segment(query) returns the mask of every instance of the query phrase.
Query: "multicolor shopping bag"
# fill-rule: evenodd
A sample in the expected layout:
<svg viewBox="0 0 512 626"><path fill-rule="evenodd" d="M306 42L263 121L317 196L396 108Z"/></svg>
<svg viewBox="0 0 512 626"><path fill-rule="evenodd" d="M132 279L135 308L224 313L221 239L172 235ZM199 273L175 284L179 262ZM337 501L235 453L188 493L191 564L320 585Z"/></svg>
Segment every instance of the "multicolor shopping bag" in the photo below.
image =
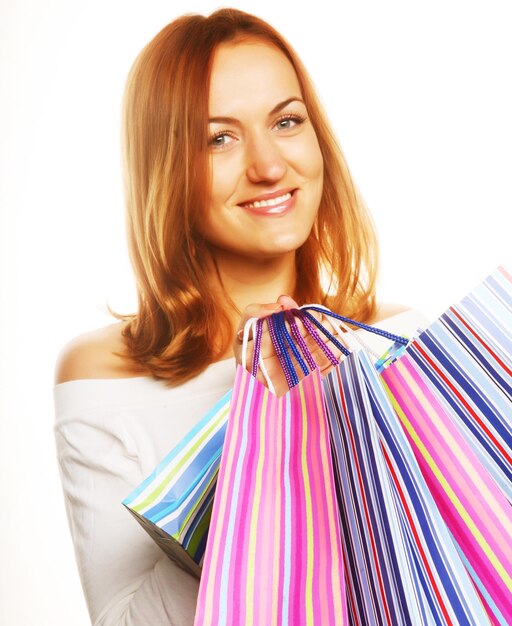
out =
<svg viewBox="0 0 512 626"><path fill-rule="evenodd" d="M393 626L416 624L460 624L476 626L490 622L426 484L410 446L377 372L365 351L350 354L323 379L323 390L332 437L332 446L339 512L342 525L342 544L344 553L349 623L359 626L379 624ZM291 338L279 314L269 328L275 327L277 353L287 374L289 384L293 385L294 365L285 355L287 347L291 347ZM328 350L312 325L317 327L346 355L344 348L309 312L294 311L312 337L323 349ZM293 354L303 372L302 355L309 366L311 360L305 342L298 341L303 355ZM383 335L405 346L408 341L376 328L368 329ZM399 346L393 353L401 353Z"/></svg>
<svg viewBox="0 0 512 626"><path fill-rule="evenodd" d="M263 624L283 626L293 625L343 626L347 623L342 555L327 423L324 407L321 379L317 369L282 397L278 397L240 365L237 371L204 562L199 592L195 626L226 624L230 626Z"/></svg>
<svg viewBox="0 0 512 626"><path fill-rule="evenodd" d="M385 360L380 379L364 354L351 355L324 379L329 416L333 430L333 450L344 541L350 621L354 624L512 624L512 519L510 500L512 406L511 385L512 279L502 268L404 348L395 350L391 365Z"/></svg>
<svg viewBox="0 0 512 626"><path fill-rule="evenodd" d="M359 626L378 624L389 626L408 626L412 624L461 625L484 626L490 622L443 519L426 484L410 445L374 366L365 352L361 351L349 356L323 379L328 414L332 431L332 442L346 570L348 609L351 624Z"/></svg>
<svg viewBox="0 0 512 626"><path fill-rule="evenodd" d="M358 626L369 624L511 624L510 549L511 454L512 282L505 270L498 271L408 345L395 336L384 335L397 342L388 358L378 363L381 378L364 352L350 355L322 381L331 433L345 570L348 623ZM237 580L233 566L219 565L247 548L241 543L237 524L260 521L256 504L249 497L247 519L240 507L229 529L238 543L222 543L202 580L197 623L267 623L270 598L273 608L283 600L285 613L278 614L279 623L317 623L292 621L289 611L294 595L262 576L258 587L252 584L259 571L253 564L243 583ZM289 314L275 318L273 339L292 388L299 381L285 355L288 351L305 375L316 366L307 359L307 349L298 333L285 333ZM166 474L156 468L153 485L153 499L163 497L158 484ZM400 376L404 379L406 366L413 369L417 387L411 387L411 378L399 389ZM305 612L305 604L301 604L293 619L315 619L315 614ZM218 465L218 455L208 481L211 497ZM408 418L412 406L422 414L424 422ZM271 562L286 569L287 556L283 562L275 553ZM250 554L255 558L263 554L253 541ZM277 532L269 523L265 546ZM484 485L486 497L492 495L491 506L478 495ZM250 396L241 396L242 407L251 407ZM256 527L243 526L245 541ZM240 591L230 596L233 578ZM303 548L291 554L295 558L304 558ZM295 569L288 565L288 584ZM257 469L269 472L269 465L263 463ZM317 320L305 318L311 329ZM244 445L251 450L251 438L246 438ZM171 553L180 549L173 539ZM207 611L213 606L217 612L213 617ZM264 496L253 489L252 498ZM438 429L436 439L428 429ZM195 491L201 503L201 488Z"/></svg>
<svg viewBox="0 0 512 626"><path fill-rule="evenodd" d="M502 267L489 277L460 302L452 306L411 345L407 352L412 360L429 382L436 395L449 405L452 417L475 452L496 481L508 499L512 504L512 422L511 417L512 385L512 279Z"/></svg>
<svg viewBox="0 0 512 626"><path fill-rule="evenodd" d="M219 465L225 434L231 396L231 389L157 466L154 470L122 503L136 518L167 555L199 579L206 544Z"/></svg>
<svg viewBox="0 0 512 626"><path fill-rule="evenodd" d="M512 345L512 278L501 268L459 304L454 306L410 345L396 362L385 368L381 375L431 493L455 542L460 555L489 615L496 624L512 624L512 512L510 499L512 446L512 371L509 365Z"/></svg>

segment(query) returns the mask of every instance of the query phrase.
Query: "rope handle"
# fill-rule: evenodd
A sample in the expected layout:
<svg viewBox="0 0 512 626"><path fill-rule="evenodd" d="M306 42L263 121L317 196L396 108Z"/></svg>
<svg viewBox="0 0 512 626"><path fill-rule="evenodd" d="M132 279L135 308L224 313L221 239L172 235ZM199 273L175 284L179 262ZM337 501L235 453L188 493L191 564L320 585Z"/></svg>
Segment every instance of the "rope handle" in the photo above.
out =
<svg viewBox="0 0 512 626"><path fill-rule="evenodd" d="M347 341L348 336L352 339L363 349L374 357L374 359L378 361L382 355L373 350L362 338L361 334L350 326L345 321L331 317L330 322L337 332L340 337L344 337L347 344L350 346L350 342ZM326 307L322 305L304 305L307 306L315 306L321 309L327 316L331 311Z"/></svg>
<svg viewBox="0 0 512 626"><path fill-rule="evenodd" d="M312 305L305 305L299 308L306 311L313 310L321 313L325 315L365 330L374 334L376 334L403 345L406 345L410 342L408 338L391 333L382 329L353 320L335 313L326 308L321 305L314 304Z"/></svg>
<svg viewBox="0 0 512 626"><path fill-rule="evenodd" d="M320 336L321 332L346 357L352 352L326 329L310 311L315 311L327 316L341 337L346 330L365 349L378 359L378 355L370 349L348 324L352 325L387 339L405 347L409 342L407 338L348 318L335 313L321 305L313 304L275 313L265 318L249 318L244 327L242 344L242 366L247 369L247 348L251 331L254 340L251 373L255 378L260 370L270 391L275 394L275 390L261 355L261 346L263 331L263 324L266 323L274 350L284 374L289 388L298 384L299 378L292 358L292 354L304 376L308 375L317 365L297 324L296 318L300 320L310 336L316 343L333 366L338 366L339 360Z"/></svg>

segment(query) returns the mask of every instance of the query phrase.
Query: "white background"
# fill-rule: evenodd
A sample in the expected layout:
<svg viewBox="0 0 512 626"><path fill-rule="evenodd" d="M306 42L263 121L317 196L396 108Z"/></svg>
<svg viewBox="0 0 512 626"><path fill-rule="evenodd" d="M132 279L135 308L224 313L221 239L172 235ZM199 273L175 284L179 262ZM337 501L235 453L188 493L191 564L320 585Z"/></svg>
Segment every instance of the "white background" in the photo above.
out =
<svg viewBox="0 0 512 626"><path fill-rule="evenodd" d="M170 19L185 12L209 12L218 6L214 2L138 1L1 0L0 21L1 380L0 470L2 511L0 518L0 623L12 626L85 626L88 621L73 558L54 455L52 389L53 365L59 348L76 334L107 323L106 304L126 313L134 308L134 295L125 248L119 150L119 112L124 79L137 52ZM382 246L381 299L405 303L435 317L502 263L512 270L510 242L512 180L512 23L508 1L354 1L333 3L317 0L306 10L297 2L238 2L238 7L261 15L287 36L308 66L340 140L353 173L373 213Z"/></svg>

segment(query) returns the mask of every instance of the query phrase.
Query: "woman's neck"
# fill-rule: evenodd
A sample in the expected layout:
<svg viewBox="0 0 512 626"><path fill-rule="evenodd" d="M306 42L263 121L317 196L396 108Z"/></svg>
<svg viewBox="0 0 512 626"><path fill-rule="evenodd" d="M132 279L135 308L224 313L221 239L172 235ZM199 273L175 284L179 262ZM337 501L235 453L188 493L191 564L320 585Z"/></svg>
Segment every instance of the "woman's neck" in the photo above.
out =
<svg viewBox="0 0 512 626"><path fill-rule="evenodd" d="M238 318L243 311L249 304L258 303L262 304L275 302L279 296L284 294L293 296L296 282L296 274L295 251L272 259L248 259L238 257L234 259L221 251L216 251L214 257L220 283L223 289L230 297L236 309L234 317Z"/></svg>

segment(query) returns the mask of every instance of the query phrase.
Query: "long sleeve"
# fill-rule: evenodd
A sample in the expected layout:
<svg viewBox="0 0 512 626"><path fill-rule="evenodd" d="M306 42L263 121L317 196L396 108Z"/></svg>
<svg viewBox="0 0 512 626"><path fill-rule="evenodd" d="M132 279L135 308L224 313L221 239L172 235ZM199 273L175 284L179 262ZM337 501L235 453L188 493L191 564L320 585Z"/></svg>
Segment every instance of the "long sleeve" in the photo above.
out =
<svg viewBox="0 0 512 626"><path fill-rule="evenodd" d="M187 626L193 624L199 581L173 563L160 549L122 504L122 500L152 471L155 466L225 393L232 384L234 362L221 363L210 366L205 374L177 388L170 388L159 382L148 378L109 380L83 380L60 384L55 389L56 416L55 433L58 459L65 502L78 568L92 623L98 626L159 626L172 625Z"/></svg>
<svg viewBox="0 0 512 626"><path fill-rule="evenodd" d="M100 626L134 626L174 624L182 626L193 624L198 582L168 559L122 506L121 501L144 477L141 472L136 449L120 427L114 434L109 426L118 421L111 414L101 428L72 418L56 427L56 440L66 507L81 579L93 624Z"/></svg>

